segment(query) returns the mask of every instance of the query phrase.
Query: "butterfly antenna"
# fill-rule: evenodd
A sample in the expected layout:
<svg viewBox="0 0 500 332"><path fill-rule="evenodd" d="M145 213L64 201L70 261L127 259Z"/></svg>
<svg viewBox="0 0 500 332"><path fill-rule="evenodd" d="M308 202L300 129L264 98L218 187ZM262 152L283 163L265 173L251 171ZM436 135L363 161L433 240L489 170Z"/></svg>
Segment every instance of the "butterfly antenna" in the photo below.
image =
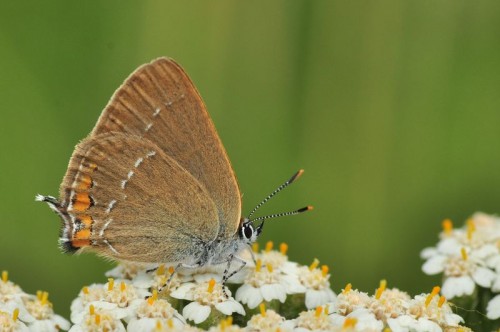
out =
<svg viewBox="0 0 500 332"><path fill-rule="evenodd" d="M285 216L289 216L299 214L304 212L313 210L313 206L308 206L292 211L285 212L274 214L269 215L255 218L250 220L252 222L258 221L262 220L263 221L268 219L277 218Z"/></svg>
<svg viewBox="0 0 500 332"><path fill-rule="evenodd" d="M270 194L258 204L255 206L248 216L249 219L256 211L272 198L278 193L294 182L296 180L303 174L304 170L300 169L299 171L294 174L291 178L281 185ZM259 219L260 220L259 218L255 219L255 220ZM299 213L301 212L296 212Z"/></svg>
<svg viewBox="0 0 500 332"><path fill-rule="evenodd" d="M308 206L292 211L285 212L274 214L269 215L255 218L250 220L251 222L260 221L262 222L256 227L257 235L259 235L262 231L262 229L264 225L265 220L269 219L282 217L285 216L289 216L299 214L304 212L313 210L313 206Z"/></svg>

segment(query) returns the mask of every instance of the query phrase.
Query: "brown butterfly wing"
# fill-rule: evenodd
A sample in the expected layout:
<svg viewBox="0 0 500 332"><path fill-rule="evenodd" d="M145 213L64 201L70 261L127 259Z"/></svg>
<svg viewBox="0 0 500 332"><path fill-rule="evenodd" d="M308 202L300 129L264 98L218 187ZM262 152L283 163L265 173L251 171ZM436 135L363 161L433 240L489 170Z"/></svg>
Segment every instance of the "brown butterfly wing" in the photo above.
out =
<svg viewBox="0 0 500 332"><path fill-rule="evenodd" d="M236 179L229 160L200 95L187 75L180 66L171 59L160 58L137 69L115 93L101 115L91 135L95 136L104 133L116 131L143 137L154 143L186 170L205 187L217 207L220 223L218 233L226 238L232 235L237 231L241 214L241 199Z"/></svg>
<svg viewBox="0 0 500 332"><path fill-rule="evenodd" d="M219 225L217 209L204 186L172 158L155 144L147 139L120 133L108 133L87 137L76 147L60 189L61 204L66 215L62 241L74 249L89 248L103 255L117 259L153 263L182 261L192 256L201 243L211 241L216 238Z"/></svg>

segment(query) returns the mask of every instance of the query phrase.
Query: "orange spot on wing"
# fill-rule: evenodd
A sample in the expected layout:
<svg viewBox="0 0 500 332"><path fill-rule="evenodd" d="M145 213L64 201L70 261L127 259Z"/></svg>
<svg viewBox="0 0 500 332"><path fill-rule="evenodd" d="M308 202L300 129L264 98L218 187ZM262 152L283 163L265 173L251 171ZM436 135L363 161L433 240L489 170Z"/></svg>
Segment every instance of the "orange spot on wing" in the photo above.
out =
<svg viewBox="0 0 500 332"><path fill-rule="evenodd" d="M82 223L84 226L84 228L86 228L90 229L93 223L93 220L91 216L87 215L82 215L77 218L82 222Z"/></svg>
<svg viewBox="0 0 500 332"><path fill-rule="evenodd" d="M83 211L87 210L90 206L91 205L91 201L90 197L87 193L83 192L85 193L76 193L74 198L73 205L73 209L76 211Z"/></svg>
<svg viewBox="0 0 500 332"><path fill-rule="evenodd" d="M81 174L79 178L79 182L77 184L77 189L82 190L87 190L91 188L92 184L92 179L89 175L85 174Z"/></svg>
<svg viewBox="0 0 500 332"><path fill-rule="evenodd" d="M81 247L90 246L90 240L88 239L80 239L78 240L72 240L71 243L72 246L77 248Z"/></svg>
<svg viewBox="0 0 500 332"><path fill-rule="evenodd" d="M90 237L90 229L86 228L84 229L82 229L76 232L73 237L73 240L88 240Z"/></svg>

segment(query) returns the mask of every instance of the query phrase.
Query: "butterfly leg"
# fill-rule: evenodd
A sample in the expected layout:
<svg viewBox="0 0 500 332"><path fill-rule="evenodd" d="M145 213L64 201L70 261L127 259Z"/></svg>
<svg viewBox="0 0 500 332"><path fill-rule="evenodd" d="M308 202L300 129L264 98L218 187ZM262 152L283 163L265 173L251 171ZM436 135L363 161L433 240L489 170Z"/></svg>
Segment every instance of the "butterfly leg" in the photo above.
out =
<svg viewBox="0 0 500 332"><path fill-rule="evenodd" d="M223 293L227 300L229 297L225 289L225 285L229 278L230 278L234 275L239 272L245 267L247 263L242 258L238 257L233 254L231 254L228 259L226 269L224 270L222 282L222 287ZM231 264L233 260L235 260L241 264L239 267L230 273L229 274Z"/></svg>
<svg viewBox="0 0 500 332"><path fill-rule="evenodd" d="M257 263L254 252L251 245L247 244L248 246L251 257L254 263L255 266Z"/></svg>
<svg viewBox="0 0 500 332"><path fill-rule="evenodd" d="M146 270L146 273L151 273L156 271L157 269L158 271L159 266L155 266L157 267L151 268Z"/></svg>
<svg viewBox="0 0 500 332"><path fill-rule="evenodd" d="M190 265L183 263L178 263L174 269L174 270L167 280L162 286L158 288L158 293L161 293L165 288L165 287L169 286L172 279L177 272L179 268L188 268L193 269L197 268L201 266L200 264Z"/></svg>

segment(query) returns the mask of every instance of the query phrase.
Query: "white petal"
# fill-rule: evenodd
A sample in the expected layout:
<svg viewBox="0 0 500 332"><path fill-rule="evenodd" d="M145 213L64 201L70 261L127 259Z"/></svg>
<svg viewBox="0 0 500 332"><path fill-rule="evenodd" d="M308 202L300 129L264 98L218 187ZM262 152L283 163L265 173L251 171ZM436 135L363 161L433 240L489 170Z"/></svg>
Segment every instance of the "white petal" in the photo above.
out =
<svg viewBox="0 0 500 332"><path fill-rule="evenodd" d="M437 248L438 251L446 255L457 256L459 256L461 251L462 245L456 238L446 238L438 243Z"/></svg>
<svg viewBox="0 0 500 332"><path fill-rule="evenodd" d="M486 262L487 266L493 269L497 272L499 272L500 270L500 255L493 255L495 256L488 257L486 260Z"/></svg>
<svg viewBox="0 0 500 332"><path fill-rule="evenodd" d="M263 300L263 298L260 289L252 287L252 286L245 284L244 284L237 290L236 295L236 300L241 302L245 304L251 309L252 309L258 306Z"/></svg>
<svg viewBox="0 0 500 332"><path fill-rule="evenodd" d="M417 323L415 319L407 315L403 315L396 318L391 318L387 320L388 325L392 332L409 332L412 327L416 325L416 323Z"/></svg>
<svg viewBox="0 0 500 332"><path fill-rule="evenodd" d="M221 312L226 315L230 315L234 312L236 312L242 315L245 315L245 311L242 305L239 303L233 300L228 300L223 302L215 304L215 308Z"/></svg>
<svg viewBox="0 0 500 332"><path fill-rule="evenodd" d="M246 303L247 305L250 309L253 309L260 305L263 301L264 300L261 291L258 289L253 289L256 291L252 291L252 293L251 297L249 297Z"/></svg>
<svg viewBox="0 0 500 332"><path fill-rule="evenodd" d="M472 277L475 282L479 285L486 288L490 288L496 276L496 274L492 271L486 268L482 267L477 267L475 271L473 272Z"/></svg>
<svg viewBox="0 0 500 332"><path fill-rule="evenodd" d="M460 277L450 277L445 280L441 289L442 293L445 297L449 299L465 295L471 295L475 288L475 284L473 280L468 276L462 276Z"/></svg>
<svg viewBox="0 0 500 332"><path fill-rule="evenodd" d="M246 285L241 286L236 292L236 300L244 303L251 309L253 309L257 307L264 299L261 292L259 288L255 288L249 285L244 284Z"/></svg>
<svg viewBox="0 0 500 332"><path fill-rule="evenodd" d="M334 326L343 326L346 317L342 315L334 313L331 313L330 316L330 320Z"/></svg>
<svg viewBox="0 0 500 332"><path fill-rule="evenodd" d="M136 277L132 280L132 283L135 287L140 288L148 288L152 286L154 281L153 274L144 272L139 272Z"/></svg>
<svg viewBox="0 0 500 332"><path fill-rule="evenodd" d="M128 323L127 327L127 331L133 332L134 331L154 331L158 319L154 318L144 318L140 319L133 319Z"/></svg>
<svg viewBox="0 0 500 332"><path fill-rule="evenodd" d="M483 260L492 256L498 254L498 249L496 245L490 244L486 244L481 247L471 252L470 256L476 258L483 259Z"/></svg>
<svg viewBox="0 0 500 332"><path fill-rule="evenodd" d="M55 313L52 319L54 323L58 325L61 329L67 331L70 327L71 326L70 322L61 316L56 314Z"/></svg>
<svg viewBox="0 0 500 332"><path fill-rule="evenodd" d="M418 332L441 332L443 331L440 326L436 323L427 319L423 318L419 318L415 330Z"/></svg>
<svg viewBox="0 0 500 332"><path fill-rule="evenodd" d="M206 320L210 314L211 310L210 306L208 306L202 305L197 302L191 302L183 308L183 315L186 319L194 321L195 324L198 324Z"/></svg>
<svg viewBox="0 0 500 332"><path fill-rule="evenodd" d="M432 275L437 274L443 272L446 260L449 259L445 256L441 255L437 255L432 257L423 264L422 269L423 272L428 275Z"/></svg>
<svg viewBox="0 0 500 332"><path fill-rule="evenodd" d="M374 314L369 311L369 310L364 308L360 308L350 313L347 317L352 318L356 318L357 322L355 327L357 331L382 331L384 324L383 322L376 319Z"/></svg>
<svg viewBox="0 0 500 332"><path fill-rule="evenodd" d="M500 291L500 276L498 275L496 275L494 280L492 284L491 290L496 293Z"/></svg>
<svg viewBox="0 0 500 332"><path fill-rule="evenodd" d="M272 300L277 299L282 303L284 303L286 299L286 292L285 287L279 284L266 284L261 287L261 293L264 299L268 302Z"/></svg>
<svg viewBox="0 0 500 332"><path fill-rule="evenodd" d="M489 302L487 306L487 311L486 315L488 319L493 320L500 318L500 295L498 295L489 301Z"/></svg>
<svg viewBox="0 0 500 332"><path fill-rule="evenodd" d="M280 269L283 273L288 275L292 275L296 276L298 272L298 264L295 262L285 262L280 268Z"/></svg>
<svg viewBox="0 0 500 332"><path fill-rule="evenodd" d="M313 290L311 289L306 292L305 297L305 304L307 309L312 309L324 303L321 303L322 299L321 297L322 293L321 291Z"/></svg>
<svg viewBox="0 0 500 332"><path fill-rule="evenodd" d="M460 316L456 314L450 313L449 314L445 314L444 317L446 324L450 326L457 326L461 323L464 323L464 319Z"/></svg>
<svg viewBox="0 0 500 332"><path fill-rule="evenodd" d="M438 254L438 252L436 248L434 247L426 247L428 248L424 248L420 253L420 257L425 260L426 260Z"/></svg>
<svg viewBox="0 0 500 332"><path fill-rule="evenodd" d="M176 289L170 293L170 296L178 299L183 299L192 301L193 300L193 296L190 291L195 287L195 283L185 283L180 286Z"/></svg>
<svg viewBox="0 0 500 332"><path fill-rule="evenodd" d="M22 300L15 299L4 303L0 302L1 306L0 307L0 311L6 312L8 312L11 316L15 309L19 309L19 315L18 313L19 320L20 320L25 323L31 323L36 321L36 318L30 314L28 310L26 309Z"/></svg>
<svg viewBox="0 0 500 332"><path fill-rule="evenodd" d="M222 274L206 273L202 273L204 274L193 274L193 279L194 277L195 282L200 283L208 282L209 280L214 279L217 283L221 283L222 281Z"/></svg>
<svg viewBox="0 0 500 332"><path fill-rule="evenodd" d="M84 332L83 328L79 325L73 325L68 332Z"/></svg>
<svg viewBox="0 0 500 332"><path fill-rule="evenodd" d="M302 285L296 275L286 275L282 276L282 281L286 288L286 293L289 294L293 294L302 293L306 292L307 288Z"/></svg>

